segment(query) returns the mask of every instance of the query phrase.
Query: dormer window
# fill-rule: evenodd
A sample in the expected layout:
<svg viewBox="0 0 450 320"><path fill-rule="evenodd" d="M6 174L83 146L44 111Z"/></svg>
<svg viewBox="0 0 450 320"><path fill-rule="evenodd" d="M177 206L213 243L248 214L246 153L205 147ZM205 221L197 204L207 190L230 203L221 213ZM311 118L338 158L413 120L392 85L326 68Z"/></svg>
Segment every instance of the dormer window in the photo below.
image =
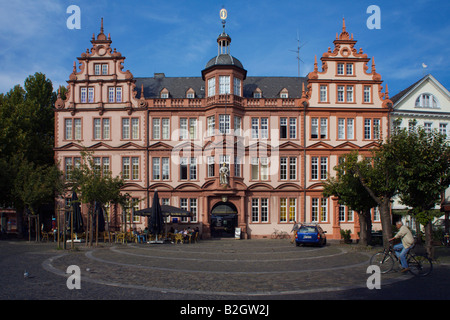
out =
<svg viewBox="0 0 450 320"><path fill-rule="evenodd" d="M169 97L169 92L165 87L162 91L161 89L160 98L164 99L168 99Z"/></svg>
<svg viewBox="0 0 450 320"><path fill-rule="evenodd" d="M186 93L186 98L191 99L195 98L195 91L191 88L189 88Z"/></svg>
<svg viewBox="0 0 450 320"><path fill-rule="evenodd" d="M289 96L288 91L285 87L283 90L281 90L280 94L280 98L285 99L287 99Z"/></svg>
<svg viewBox="0 0 450 320"><path fill-rule="evenodd" d="M257 98L258 99L262 98L262 92L260 88L256 88L254 92L253 93L253 98Z"/></svg>
<svg viewBox="0 0 450 320"><path fill-rule="evenodd" d="M433 95L428 93L423 93L425 94L422 94L417 98L415 103L415 107L426 108L439 108L439 105L437 100Z"/></svg>

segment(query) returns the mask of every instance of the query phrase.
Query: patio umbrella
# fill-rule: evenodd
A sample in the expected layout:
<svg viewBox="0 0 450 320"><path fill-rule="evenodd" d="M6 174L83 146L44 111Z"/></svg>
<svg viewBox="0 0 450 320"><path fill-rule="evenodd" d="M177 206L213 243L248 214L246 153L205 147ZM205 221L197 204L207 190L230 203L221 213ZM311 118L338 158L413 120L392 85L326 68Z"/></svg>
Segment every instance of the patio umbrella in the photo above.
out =
<svg viewBox="0 0 450 320"><path fill-rule="evenodd" d="M152 209L150 217L150 224L149 231L156 236L156 241L158 241L157 236L157 235L163 231L164 224L162 211L160 206L158 194L157 190L155 190L153 200Z"/></svg>
<svg viewBox="0 0 450 320"><path fill-rule="evenodd" d="M71 213L73 216L73 232L78 233L84 232L83 231L84 227L83 226L83 220L81 214L81 207L76 192L73 192L72 196L71 203L72 208ZM70 219L68 225L70 226Z"/></svg>
<svg viewBox="0 0 450 320"><path fill-rule="evenodd" d="M95 205L95 214L99 215L98 216L98 232L104 232L105 230L105 221L102 207L100 202L96 202ZM94 221L94 227L97 220L96 218Z"/></svg>

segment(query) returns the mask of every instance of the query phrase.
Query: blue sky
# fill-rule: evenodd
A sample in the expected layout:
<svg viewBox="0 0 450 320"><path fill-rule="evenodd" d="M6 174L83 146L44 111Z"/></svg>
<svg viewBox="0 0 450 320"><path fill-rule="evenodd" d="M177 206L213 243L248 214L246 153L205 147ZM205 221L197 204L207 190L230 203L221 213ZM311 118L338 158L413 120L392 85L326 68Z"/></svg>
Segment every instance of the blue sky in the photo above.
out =
<svg viewBox="0 0 450 320"><path fill-rule="evenodd" d="M126 57L124 67L132 72L135 77L150 77L156 72L163 72L168 76L199 76L207 61L218 53L216 39L222 29L219 12L223 5L228 11L226 30L232 39L231 53L241 61L250 76L296 76L298 72L296 54L290 50L297 50L297 33L301 39L301 77L313 70L314 55L321 56L331 46L337 32L341 32L343 16L345 18L348 32L353 33L357 49L362 48L369 57L375 57L377 71L388 86L392 96L419 79L426 73L432 73L446 88L450 89L450 0L397 0L393 1L379 0L364 1L328 0L305 1L301 0L256 1L228 0L135 0L131 1L107 0L86 1L66 0L0 0L0 93L8 92L15 84L22 84L27 76L36 72L43 72L52 80L55 88L61 84L65 85L76 59L91 46L90 40L93 33L99 34L101 16L104 18L105 33L110 33L114 47ZM69 30L65 24L70 15L66 13L67 7L74 4L81 8L81 29ZM381 10L381 29L368 30L366 22L370 15L366 12L369 5L378 5ZM428 66L424 71L422 62Z"/></svg>

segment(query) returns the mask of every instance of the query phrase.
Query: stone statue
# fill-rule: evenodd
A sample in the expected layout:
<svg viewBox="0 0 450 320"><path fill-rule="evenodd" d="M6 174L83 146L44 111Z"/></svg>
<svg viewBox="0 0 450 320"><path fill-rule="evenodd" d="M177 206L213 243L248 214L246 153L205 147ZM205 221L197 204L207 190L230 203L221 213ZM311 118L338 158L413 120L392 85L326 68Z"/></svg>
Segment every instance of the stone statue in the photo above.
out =
<svg viewBox="0 0 450 320"><path fill-rule="evenodd" d="M228 185L228 178L229 170L225 163L224 162L222 166L219 170L220 185Z"/></svg>

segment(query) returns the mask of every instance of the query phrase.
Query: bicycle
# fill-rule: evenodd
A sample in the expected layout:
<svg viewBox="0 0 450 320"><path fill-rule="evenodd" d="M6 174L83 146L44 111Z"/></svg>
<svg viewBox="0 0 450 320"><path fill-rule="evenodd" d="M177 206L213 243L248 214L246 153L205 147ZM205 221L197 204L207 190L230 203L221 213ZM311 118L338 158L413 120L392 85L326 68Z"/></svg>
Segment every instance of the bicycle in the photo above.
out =
<svg viewBox="0 0 450 320"><path fill-rule="evenodd" d="M418 277L423 277L429 275L432 271L433 267L432 260L425 255L417 254L413 253L412 250L416 244L413 244L406 256L407 262L409 266L409 272ZM384 274L393 270L396 260L399 264L401 262L395 253L391 242L389 248L375 254L371 257L370 262L371 265L376 265L380 267L380 271Z"/></svg>
<svg viewBox="0 0 450 320"><path fill-rule="evenodd" d="M274 229L274 231L271 236L272 239L288 239L290 238L288 233L284 231L280 231L276 229Z"/></svg>

